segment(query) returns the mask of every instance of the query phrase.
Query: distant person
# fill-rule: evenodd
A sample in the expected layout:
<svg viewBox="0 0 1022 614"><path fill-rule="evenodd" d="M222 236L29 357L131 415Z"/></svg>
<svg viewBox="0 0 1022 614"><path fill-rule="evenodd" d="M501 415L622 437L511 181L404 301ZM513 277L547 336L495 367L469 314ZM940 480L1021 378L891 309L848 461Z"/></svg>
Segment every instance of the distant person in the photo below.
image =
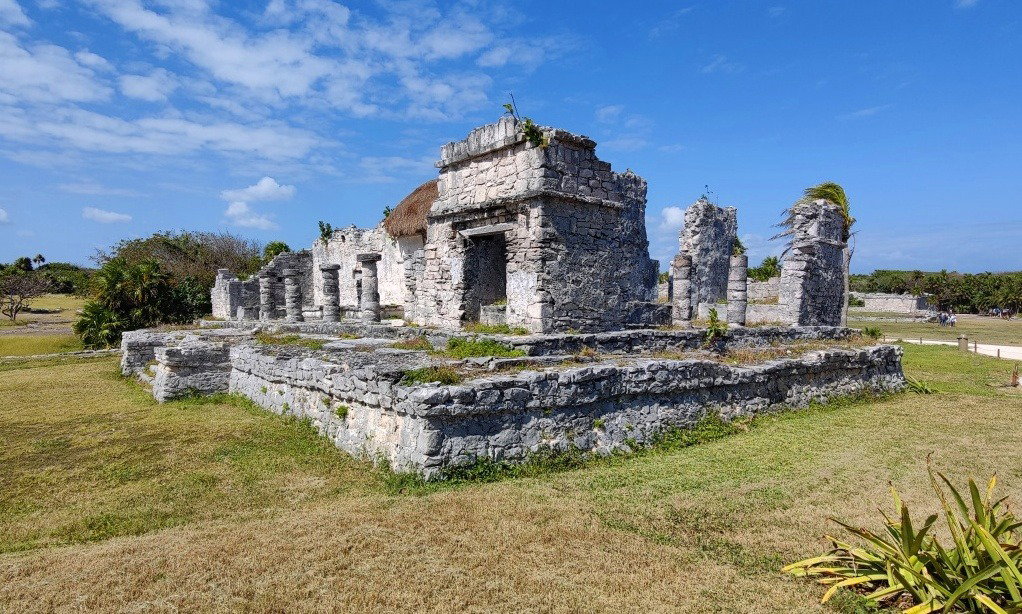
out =
<svg viewBox="0 0 1022 614"><path fill-rule="evenodd" d="M949 326L953 328L954 327L956 326L957 318L957 316L953 313L951 313L949 319Z"/></svg>

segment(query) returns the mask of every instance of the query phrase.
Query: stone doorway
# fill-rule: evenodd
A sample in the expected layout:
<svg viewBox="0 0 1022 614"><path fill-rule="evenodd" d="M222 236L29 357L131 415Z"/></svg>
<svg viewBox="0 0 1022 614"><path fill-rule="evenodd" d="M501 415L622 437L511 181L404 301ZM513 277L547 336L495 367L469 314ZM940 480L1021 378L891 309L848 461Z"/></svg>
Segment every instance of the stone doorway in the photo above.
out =
<svg viewBox="0 0 1022 614"><path fill-rule="evenodd" d="M507 293L507 245L503 232L494 234L477 235L466 238L467 248L465 263L465 320L471 322L481 322L481 312L486 311L484 319L491 322L496 311L502 314L506 311Z"/></svg>

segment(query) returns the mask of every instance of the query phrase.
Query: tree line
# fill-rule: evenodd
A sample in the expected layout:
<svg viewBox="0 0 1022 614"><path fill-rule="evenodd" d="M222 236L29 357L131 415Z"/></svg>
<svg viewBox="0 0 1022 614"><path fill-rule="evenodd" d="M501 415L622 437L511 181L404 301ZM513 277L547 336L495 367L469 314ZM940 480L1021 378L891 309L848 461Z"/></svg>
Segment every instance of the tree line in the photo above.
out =
<svg viewBox="0 0 1022 614"><path fill-rule="evenodd" d="M960 313L985 313L994 308L1007 309L1017 313L1022 309L1022 272L993 273L989 272L975 274L944 271L935 272L888 270L877 270L868 275L852 275L851 290L861 292L876 292L919 295L927 294L930 305L939 310L950 310Z"/></svg>

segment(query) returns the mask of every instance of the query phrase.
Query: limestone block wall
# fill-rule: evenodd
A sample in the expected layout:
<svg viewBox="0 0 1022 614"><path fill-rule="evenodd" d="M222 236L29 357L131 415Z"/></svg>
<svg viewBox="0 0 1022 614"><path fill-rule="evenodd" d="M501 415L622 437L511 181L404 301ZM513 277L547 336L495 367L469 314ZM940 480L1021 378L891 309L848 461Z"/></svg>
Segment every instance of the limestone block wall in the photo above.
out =
<svg viewBox="0 0 1022 614"><path fill-rule="evenodd" d="M925 311L931 309L925 297L906 294L874 293L861 293L853 292L851 295L864 300L864 306L857 308L863 311L878 312L913 313L919 311Z"/></svg>
<svg viewBox="0 0 1022 614"><path fill-rule="evenodd" d="M334 231L329 241L325 243L321 240L315 241L312 248L313 263L312 270L314 285L313 304L323 305L323 288L321 266L329 264L339 265L339 303L342 308L355 309L358 304L358 292L357 285L360 278L360 266L356 259L357 254L370 252L382 254L378 264L378 289L381 305L394 305L403 307L409 299L406 268L416 266L413 260L422 245L422 239L418 237L403 237L400 241L392 238L380 224L376 228L364 229L352 226Z"/></svg>
<svg viewBox="0 0 1022 614"><path fill-rule="evenodd" d="M624 326L626 316L634 311L631 303L655 300L657 264L649 258L644 221L646 182L633 173L615 174L608 163L598 160L591 139L548 128L549 147L537 147L524 140L511 117L473 131L467 139L442 147L437 199L431 209L424 253L424 272L417 289L416 320L421 323L454 328L475 317L478 308L469 301L474 264L469 254L477 233L501 234L506 248L507 323L537 332L557 330L600 330Z"/></svg>
<svg viewBox="0 0 1022 614"><path fill-rule="evenodd" d="M729 269L729 262L737 232L737 210L732 207L723 208L712 204L704 198L697 201L686 210L684 226L680 233L680 250L688 254L692 260L692 267L689 280L691 297L691 304L694 310L702 303L713 304L725 299Z"/></svg>
<svg viewBox="0 0 1022 614"><path fill-rule="evenodd" d="M765 281L758 281L750 279L748 282L748 297L750 302L755 301L761 301L779 298L780 276L773 277Z"/></svg>
<svg viewBox="0 0 1022 614"><path fill-rule="evenodd" d="M779 292L779 300L783 321L803 325L840 325L844 294L844 251L847 245L843 240L844 222L838 206L824 200L798 202L793 208L791 245L787 256L783 261Z"/></svg>

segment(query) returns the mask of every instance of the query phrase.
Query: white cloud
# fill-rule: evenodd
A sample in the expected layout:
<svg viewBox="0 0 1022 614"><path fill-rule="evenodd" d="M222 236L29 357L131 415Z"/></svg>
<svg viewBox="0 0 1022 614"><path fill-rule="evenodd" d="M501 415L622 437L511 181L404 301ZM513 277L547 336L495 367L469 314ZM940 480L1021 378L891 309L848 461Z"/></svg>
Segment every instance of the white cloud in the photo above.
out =
<svg viewBox="0 0 1022 614"><path fill-rule="evenodd" d="M96 70L107 71L114 71L113 65L104 58L87 50L80 50L74 54L75 59L82 65Z"/></svg>
<svg viewBox="0 0 1022 614"><path fill-rule="evenodd" d="M649 145L649 141L640 136L622 136L617 138L601 141L600 146L607 149L622 151L635 151L643 149Z"/></svg>
<svg viewBox="0 0 1022 614"><path fill-rule="evenodd" d="M0 207L0 224L4 224L9 223L9 216L8 212L4 209Z"/></svg>
<svg viewBox="0 0 1022 614"><path fill-rule="evenodd" d="M251 209L245 202L231 202L224 213L229 223L237 226L267 230L277 228L277 225L265 215L258 214Z"/></svg>
<svg viewBox="0 0 1022 614"><path fill-rule="evenodd" d="M970 8L978 4L978 0L955 0L955 4L957 8Z"/></svg>
<svg viewBox="0 0 1022 614"><path fill-rule="evenodd" d="M21 102L30 101L44 102L75 101L87 102L105 100L110 97L112 90L98 81L93 69L79 63L65 48L49 44L39 44L23 47L12 34L0 31L0 93L8 93Z"/></svg>
<svg viewBox="0 0 1022 614"><path fill-rule="evenodd" d="M16 26L29 26L31 22L16 0L0 0L0 23L5 23Z"/></svg>
<svg viewBox="0 0 1022 614"><path fill-rule="evenodd" d="M120 223L132 221L131 215L104 210L94 207L86 207L82 209L82 218L102 223Z"/></svg>
<svg viewBox="0 0 1022 614"><path fill-rule="evenodd" d="M281 185L274 179L268 176L262 178L256 183L245 188L230 190L223 190L220 195L223 200L247 202L262 201L287 200L293 197L295 190L294 185Z"/></svg>
<svg viewBox="0 0 1022 614"><path fill-rule="evenodd" d="M147 101L156 102L167 100L168 95L178 87L178 81L176 77L162 68L158 68L147 75L122 75L119 80L121 92L126 96Z"/></svg>
<svg viewBox="0 0 1022 614"><path fill-rule="evenodd" d="M722 73L735 73L742 72L746 68L742 64L730 61L725 55L717 54L711 61L700 68L700 72L705 74Z"/></svg>
<svg viewBox="0 0 1022 614"><path fill-rule="evenodd" d="M602 123L612 122L620 116L624 109L623 105L608 105L597 108L595 115L597 120Z"/></svg>
<svg viewBox="0 0 1022 614"><path fill-rule="evenodd" d="M660 230L671 231L680 231L684 224L684 209L678 206L668 206L661 210L661 220L659 226Z"/></svg>

